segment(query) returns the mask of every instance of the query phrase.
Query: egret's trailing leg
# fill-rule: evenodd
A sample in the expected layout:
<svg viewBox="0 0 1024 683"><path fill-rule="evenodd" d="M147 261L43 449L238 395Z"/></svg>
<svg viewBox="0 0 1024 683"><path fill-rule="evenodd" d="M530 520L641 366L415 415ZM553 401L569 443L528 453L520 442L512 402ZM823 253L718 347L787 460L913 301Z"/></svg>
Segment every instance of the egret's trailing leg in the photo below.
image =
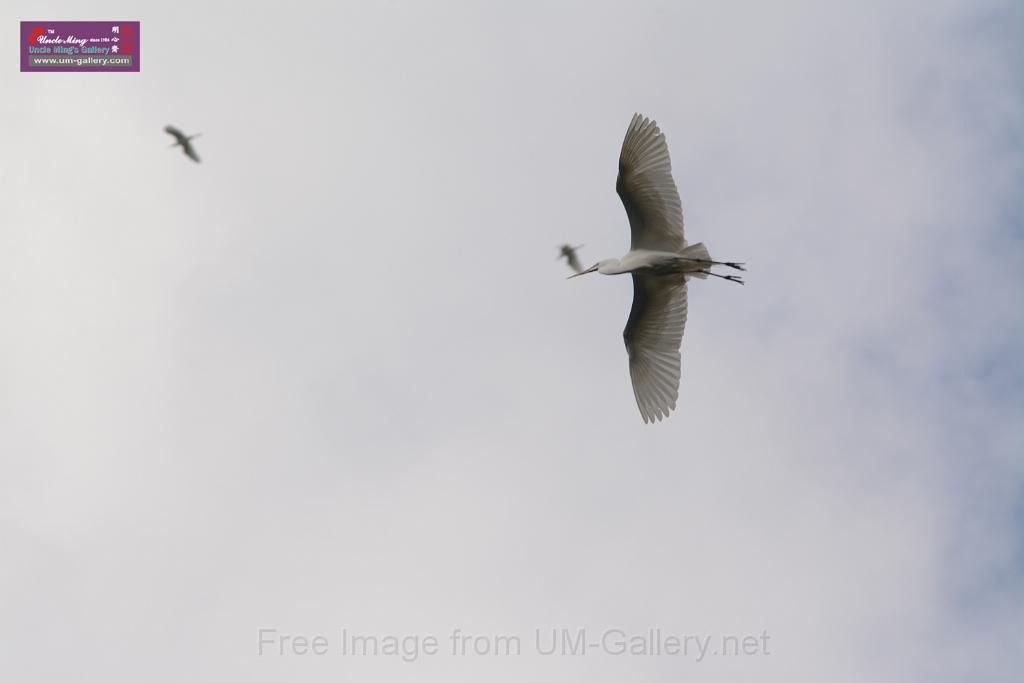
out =
<svg viewBox="0 0 1024 683"><path fill-rule="evenodd" d="M720 262L712 260L684 257L680 257L681 259L709 265L719 265L729 267L739 271L746 272L745 263L735 262Z"/></svg>
<svg viewBox="0 0 1024 683"><path fill-rule="evenodd" d="M732 275L723 275L706 270L696 272L720 278L743 285L745 284L741 277Z"/></svg>

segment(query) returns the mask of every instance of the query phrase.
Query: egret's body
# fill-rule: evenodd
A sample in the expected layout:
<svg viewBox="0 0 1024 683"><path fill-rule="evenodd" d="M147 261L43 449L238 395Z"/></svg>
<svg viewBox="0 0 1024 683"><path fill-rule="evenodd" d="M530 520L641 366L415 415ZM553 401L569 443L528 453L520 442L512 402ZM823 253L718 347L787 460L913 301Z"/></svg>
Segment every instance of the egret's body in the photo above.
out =
<svg viewBox="0 0 1024 683"><path fill-rule="evenodd" d="M688 245L683 236L683 216L678 191L671 174L671 164L665 138L654 121L635 113L627 131L620 154L616 189L625 207L631 228L631 250L621 259L606 259L570 277L596 272L607 275L632 274L634 289L633 305L623 334L628 355L631 379L637 403L645 423L663 419L676 407L680 374L680 347L687 316L687 281L689 277L718 277L742 284L740 277L710 272L713 265L720 265L743 271L743 263L713 261L703 243Z"/></svg>
<svg viewBox="0 0 1024 683"><path fill-rule="evenodd" d="M582 245L574 247L569 244L563 244L560 248L560 254L558 259L565 258L568 265L574 272L579 273L582 269L577 252L582 246Z"/></svg>
<svg viewBox="0 0 1024 683"><path fill-rule="evenodd" d="M691 275L705 279L708 274L707 270L709 262L702 243L688 248L681 253L643 249L631 250L621 259L606 259L596 264L596 272L607 275L614 275L641 272L659 276L682 275ZM579 274L585 274L582 270Z"/></svg>
<svg viewBox="0 0 1024 683"><path fill-rule="evenodd" d="M171 147L181 146L184 154L194 161L199 163L200 159L191 142L191 140L199 136L200 134L188 136L174 126L168 125L163 129L175 138L176 142L171 145Z"/></svg>

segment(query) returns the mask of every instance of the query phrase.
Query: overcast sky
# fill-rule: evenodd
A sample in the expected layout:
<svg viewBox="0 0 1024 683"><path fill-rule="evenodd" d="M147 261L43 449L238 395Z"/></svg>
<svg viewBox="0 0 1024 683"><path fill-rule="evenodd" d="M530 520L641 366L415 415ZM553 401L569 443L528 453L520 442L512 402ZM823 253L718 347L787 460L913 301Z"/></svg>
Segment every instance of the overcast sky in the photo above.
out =
<svg viewBox="0 0 1024 683"><path fill-rule="evenodd" d="M1018 681L1024 668L1024 308L1024 154L1024 12L1019 2L527 2L191 3L11 1L0 8L7 43L0 85L0 678L12 681ZM691 242L704 241L716 257L748 262L747 287L709 280L692 283L678 409L667 422L644 426L633 399L621 335L632 296L630 278L594 276L568 281L555 245L582 242L584 266L626 252L629 230L614 184L620 141L635 110L655 118L667 136ZM21 19L141 20L141 74L20 74L13 44ZM647 634L647 629L712 638L768 634L767 654L728 656L538 655L534 629ZM341 654L341 629L362 635L437 637L440 652L414 660ZM328 639L327 655L258 655L258 629ZM450 633L521 638L520 656L451 655ZM200 166L170 148L164 124L199 133Z"/></svg>

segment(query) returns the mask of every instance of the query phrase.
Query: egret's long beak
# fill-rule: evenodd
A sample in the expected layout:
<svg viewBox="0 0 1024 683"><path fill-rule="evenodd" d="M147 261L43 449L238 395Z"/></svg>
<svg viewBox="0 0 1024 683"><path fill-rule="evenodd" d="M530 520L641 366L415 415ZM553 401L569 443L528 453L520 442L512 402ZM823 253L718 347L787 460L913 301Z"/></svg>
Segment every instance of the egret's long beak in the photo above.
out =
<svg viewBox="0 0 1024 683"><path fill-rule="evenodd" d="M574 274L567 277L567 279L571 279L583 275L597 271L599 265L595 264L595 265L587 269Z"/></svg>

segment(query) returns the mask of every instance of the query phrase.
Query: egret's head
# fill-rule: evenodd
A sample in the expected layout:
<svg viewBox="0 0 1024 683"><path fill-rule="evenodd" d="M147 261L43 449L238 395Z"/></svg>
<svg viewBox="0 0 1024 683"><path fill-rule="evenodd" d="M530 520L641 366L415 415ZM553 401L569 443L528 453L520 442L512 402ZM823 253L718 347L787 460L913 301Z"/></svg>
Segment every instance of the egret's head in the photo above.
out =
<svg viewBox="0 0 1024 683"><path fill-rule="evenodd" d="M568 276L567 280L570 279L593 272L597 270L600 264L596 264L588 268L580 271L572 275Z"/></svg>
<svg viewBox="0 0 1024 683"><path fill-rule="evenodd" d="M568 280L569 279L590 273L597 271L603 266L611 263L616 261L613 259L606 259L599 262L590 267L572 275L568 276Z"/></svg>

